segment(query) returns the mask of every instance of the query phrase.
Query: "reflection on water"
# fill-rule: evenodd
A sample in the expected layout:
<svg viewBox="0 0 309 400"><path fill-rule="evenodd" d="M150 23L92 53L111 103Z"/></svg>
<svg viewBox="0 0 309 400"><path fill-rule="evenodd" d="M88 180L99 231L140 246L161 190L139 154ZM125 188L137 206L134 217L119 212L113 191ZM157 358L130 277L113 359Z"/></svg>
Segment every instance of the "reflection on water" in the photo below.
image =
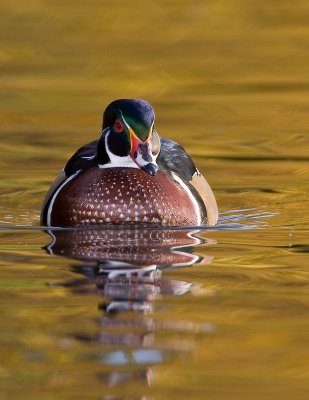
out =
<svg viewBox="0 0 309 400"><path fill-rule="evenodd" d="M52 240L45 248L50 255L67 257L89 263L72 266L73 271L84 277L55 284L50 283L51 287L59 286L70 288L74 294L101 296L104 300L98 304L103 316L96 321L96 332L85 332L81 329L68 333L78 341L101 346L101 351L88 352L87 359L109 367L109 372L99 374L109 388L136 381L142 381L149 385L153 382L153 365L160 364L175 356L183 355L188 358L194 346L194 341L181 339L171 342L165 339L158 342L156 338L157 332L171 331L180 333L188 332L195 334L208 334L214 331L214 326L206 321L198 324L185 321L171 321L165 320L157 321L152 317L155 312L154 301L165 296L182 296L199 289L190 282L176 280L164 279L164 270L212 262L212 256L199 256L194 253L195 247L199 245L215 244L213 240L197 238L198 231L152 228L148 227L116 225L96 228L64 230L48 230Z"/></svg>
<svg viewBox="0 0 309 400"><path fill-rule="evenodd" d="M0 153L0 398L12 400L27 399L115 399L179 400L196 399L307 400L309 391L308 240L309 233L308 194L308 36L309 0L282 1L235 0L127 2L55 0L11 0L0 4L1 19L0 80ZM52 230L50 238L38 228L42 199L55 176L77 147L97 138L100 132L99 117L106 104L114 99L140 97L149 100L155 107L158 133L184 145L214 190L221 214L219 226L184 238L160 233L149 248L132 234L126 245L124 232L119 240L117 231L100 232L92 239L83 233L62 234ZM104 241L108 234L118 244L110 248ZM51 256L41 249L49 242L48 250L59 256ZM133 256L128 263L122 252Z"/></svg>
<svg viewBox="0 0 309 400"><path fill-rule="evenodd" d="M202 240L195 237L194 232L188 233L186 231L170 229L153 229L147 226L143 228L137 226L135 227L116 225L100 229L83 229L61 230L48 231L53 240L46 248L49 253L55 255L60 255L84 261L96 261L110 265L114 262L140 266L145 266L155 264L163 265L166 264L175 266L188 265L192 264L198 261L199 257L190 253L190 248L202 242Z"/></svg>

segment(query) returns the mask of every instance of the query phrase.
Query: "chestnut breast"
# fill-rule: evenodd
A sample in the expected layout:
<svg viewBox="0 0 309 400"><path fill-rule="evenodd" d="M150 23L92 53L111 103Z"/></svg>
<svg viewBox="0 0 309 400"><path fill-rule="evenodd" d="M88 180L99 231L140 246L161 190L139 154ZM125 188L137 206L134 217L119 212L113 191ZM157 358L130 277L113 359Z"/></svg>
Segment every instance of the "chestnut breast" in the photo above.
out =
<svg viewBox="0 0 309 400"><path fill-rule="evenodd" d="M128 222L143 223L152 223L172 225L196 225L199 221L199 212L197 204L184 188L170 179L164 172L160 171L154 176L149 175L140 169L136 168L102 168L94 167L81 172L73 179L65 184L54 199L51 214L51 226L68 226L98 224L111 222L116 223Z"/></svg>

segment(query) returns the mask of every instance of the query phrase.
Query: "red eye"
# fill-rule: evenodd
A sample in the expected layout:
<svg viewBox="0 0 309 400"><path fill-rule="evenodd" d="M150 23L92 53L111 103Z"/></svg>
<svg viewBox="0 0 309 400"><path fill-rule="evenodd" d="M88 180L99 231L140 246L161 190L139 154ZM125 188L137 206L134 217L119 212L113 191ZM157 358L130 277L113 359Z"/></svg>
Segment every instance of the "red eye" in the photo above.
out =
<svg viewBox="0 0 309 400"><path fill-rule="evenodd" d="M115 133L116 132L118 133L123 131L123 126L120 120L118 119L116 119L114 126Z"/></svg>

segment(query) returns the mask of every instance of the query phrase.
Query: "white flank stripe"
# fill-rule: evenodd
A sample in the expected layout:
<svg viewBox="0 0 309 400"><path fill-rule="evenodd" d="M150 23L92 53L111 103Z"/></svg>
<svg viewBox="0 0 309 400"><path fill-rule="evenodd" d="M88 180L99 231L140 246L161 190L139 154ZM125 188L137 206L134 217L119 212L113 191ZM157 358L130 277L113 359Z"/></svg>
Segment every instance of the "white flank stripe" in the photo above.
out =
<svg viewBox="0 0 309 400"><path fill-rule="evenodd" d="M194 207L197 219L197 225L199 225L201 224L201 220L200 209L197 201L191 192L188 186L183 182L179 176L178 176L173 172L172 171L172 176L176 182L178 182L183 189L185 190L192 202Z"/></svg>
<svg viewBox="0 0 309 400"><path fill-rule="evenodd" d="M125 119L121 110L120 109L120 113L123 120L128 130L132 129Z"/></svg>
<svg viewBox="0 0 309 400"><path fill-rule="evenodd" d="M51 226L51 215L54 203L57 196L61 189L69 182L79 174L81 170L78 170L76 173L68 177L59 187L54 194L50 202L47 213L47 226Z"/></svg>

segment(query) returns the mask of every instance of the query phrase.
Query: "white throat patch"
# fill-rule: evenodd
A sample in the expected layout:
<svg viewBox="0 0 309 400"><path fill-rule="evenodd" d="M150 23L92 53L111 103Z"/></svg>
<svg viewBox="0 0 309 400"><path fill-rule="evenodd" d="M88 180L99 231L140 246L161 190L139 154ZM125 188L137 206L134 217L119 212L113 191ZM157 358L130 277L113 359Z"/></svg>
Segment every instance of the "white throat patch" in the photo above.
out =
<svg viewBox="0 0 309 400"><path fill-rule="evenodd" d="M139 168L137 164L134 162L130 156L118 156L111 152L108 146L108 139L110 132L109 130L105 136L105 148L110 160L110 162L106 164L99 164L99 168L115 168L119 167L130 168Z"/></svg>

